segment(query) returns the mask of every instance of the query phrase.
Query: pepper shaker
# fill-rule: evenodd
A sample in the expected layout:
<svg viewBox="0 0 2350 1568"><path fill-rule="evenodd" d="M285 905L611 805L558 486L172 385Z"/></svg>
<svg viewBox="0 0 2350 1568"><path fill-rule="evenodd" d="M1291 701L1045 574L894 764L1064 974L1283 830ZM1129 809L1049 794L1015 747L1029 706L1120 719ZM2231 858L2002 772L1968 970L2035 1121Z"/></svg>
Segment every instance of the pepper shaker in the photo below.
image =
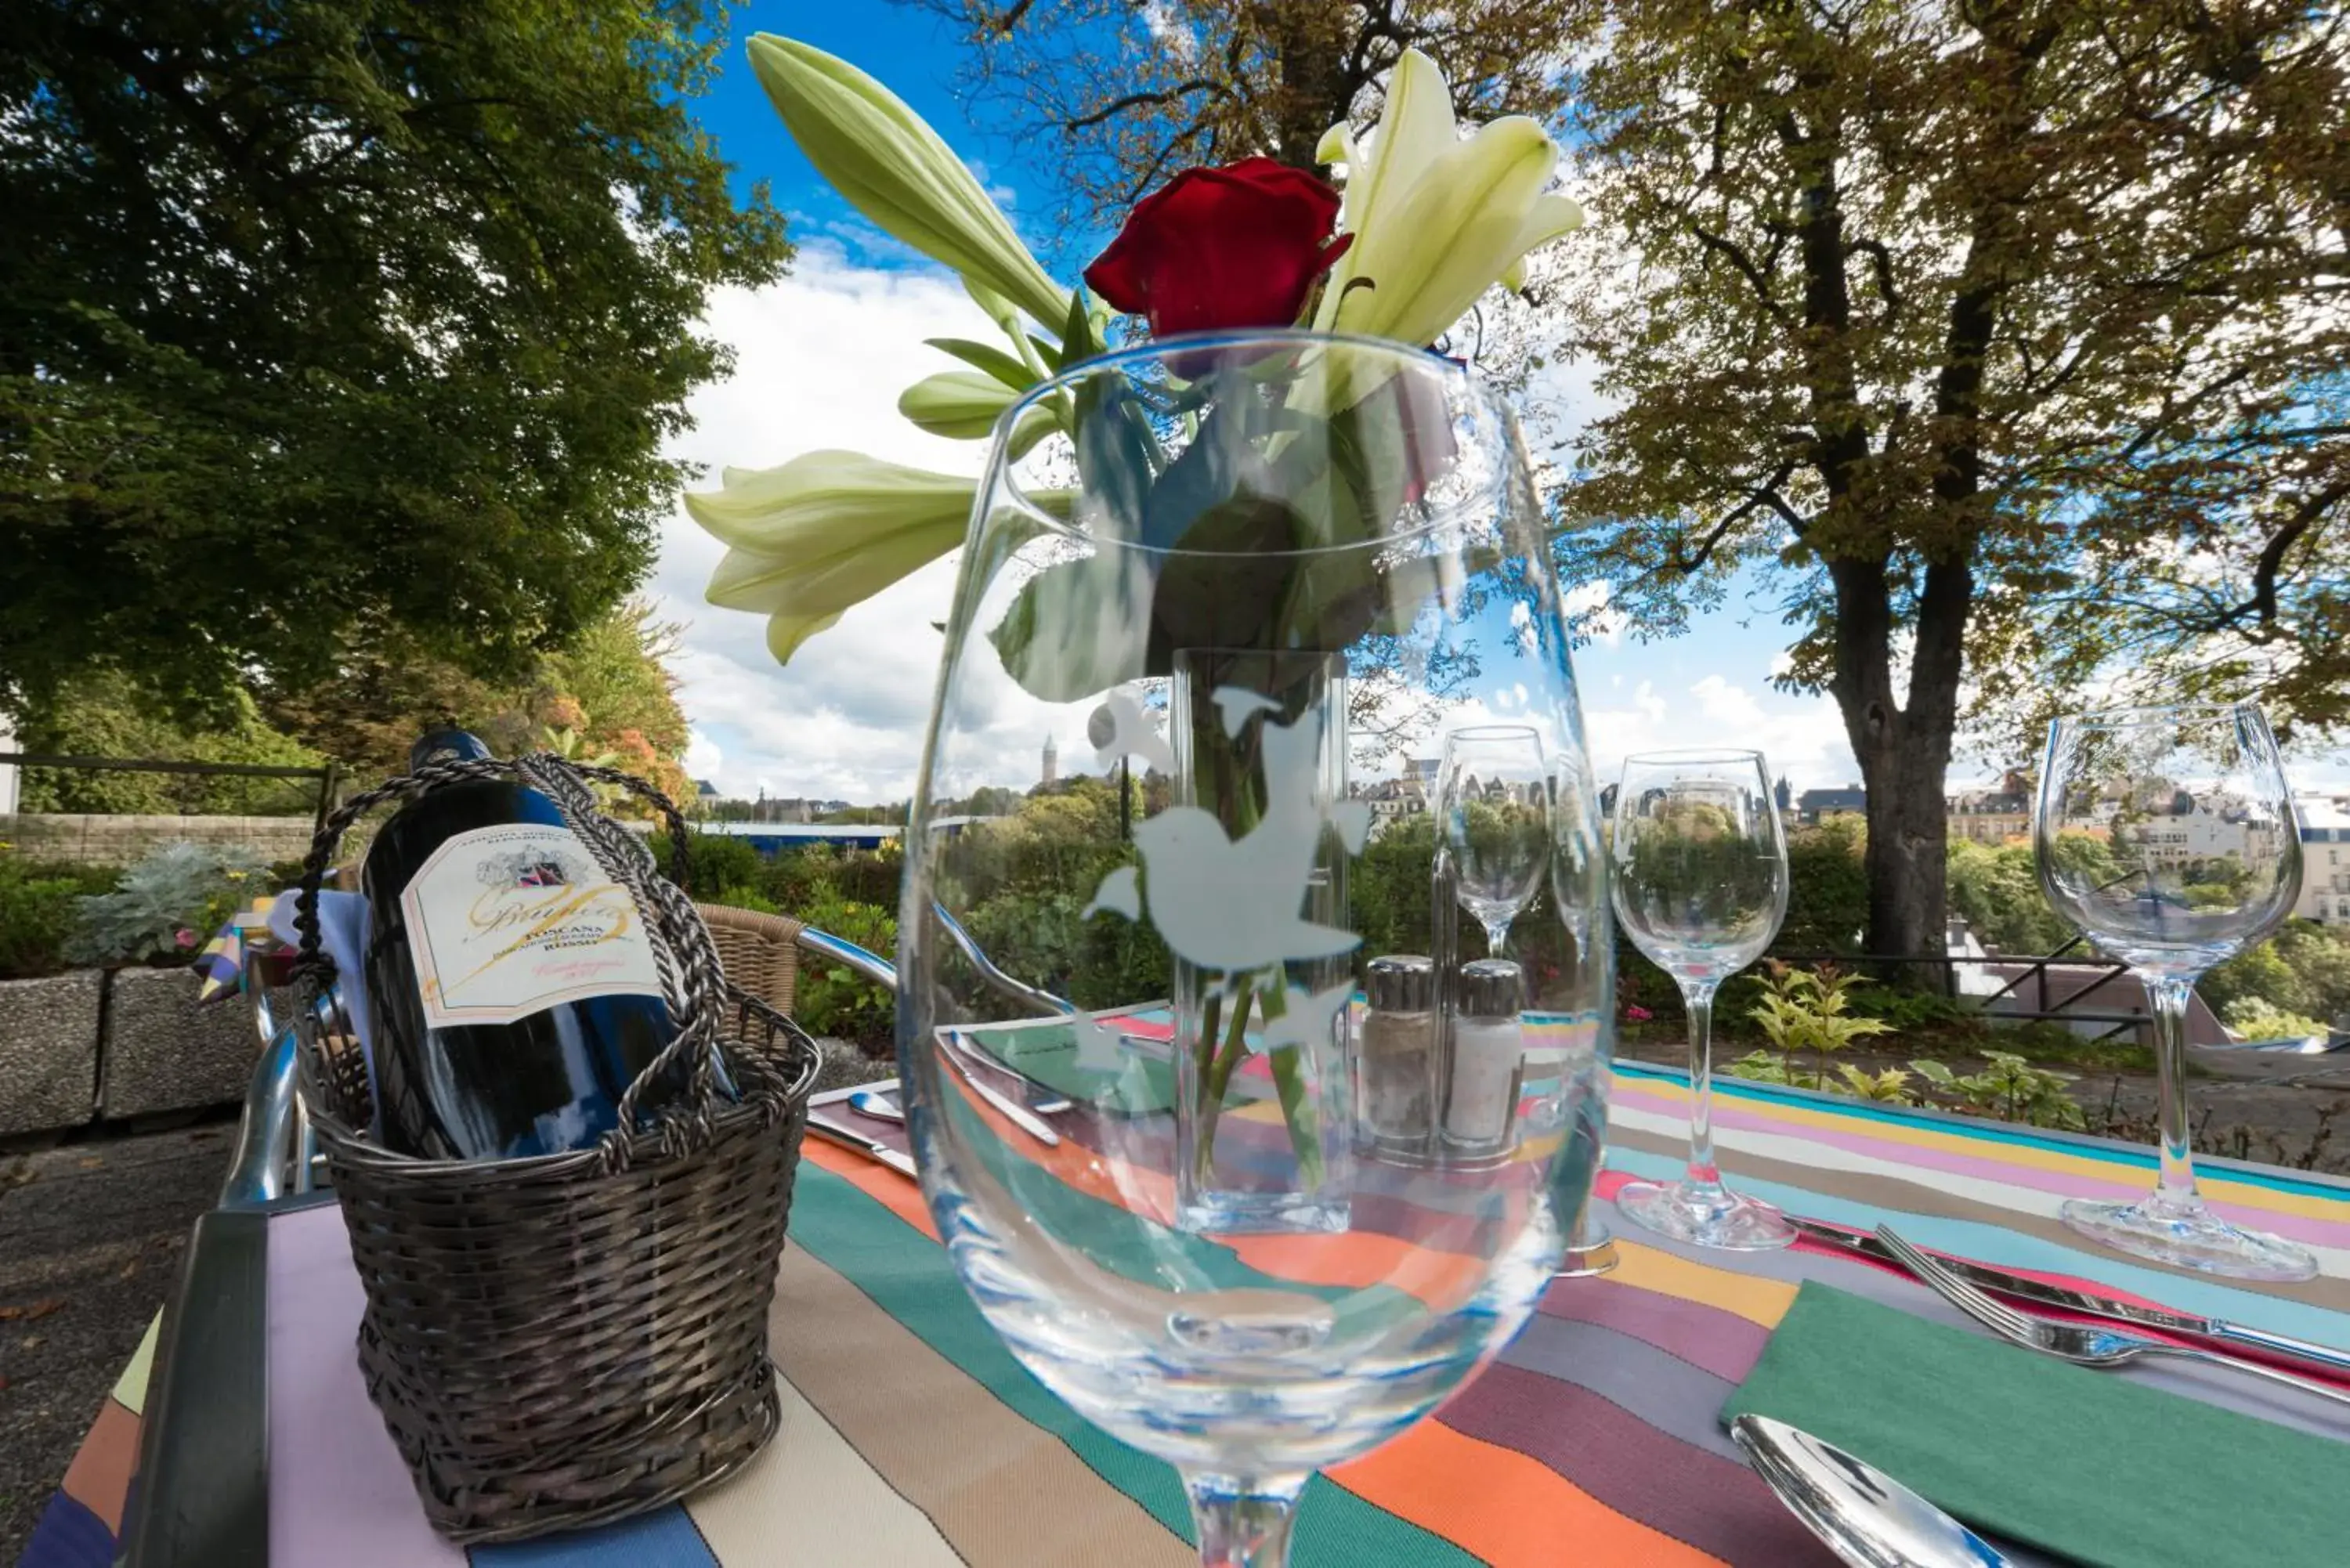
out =
<svg viewBox="0 0 2350 1568"><path fill-rule="evenodd" d="M1461 966L1445 1077L1441 1133L1445 1147L1454 1155L1476 1157L1502 1154L1512 1145L1523 1077L1523 1041L1521 1016L1523 977L1517 963L1487 958Z"/></svg>
<svg viewBox="0 0 2350 1568"><path fill-rule="evenodd" d="M1424 1156L1432 1134L1433 1064L1431 1051L1438 1025L1433 961L1419 955L1389 955L1371 960L1366 967L1367 1008L1362 1018L1357 1056L1362 1083L1362 1115L1370 1147L1380 1154Z"/></svg>

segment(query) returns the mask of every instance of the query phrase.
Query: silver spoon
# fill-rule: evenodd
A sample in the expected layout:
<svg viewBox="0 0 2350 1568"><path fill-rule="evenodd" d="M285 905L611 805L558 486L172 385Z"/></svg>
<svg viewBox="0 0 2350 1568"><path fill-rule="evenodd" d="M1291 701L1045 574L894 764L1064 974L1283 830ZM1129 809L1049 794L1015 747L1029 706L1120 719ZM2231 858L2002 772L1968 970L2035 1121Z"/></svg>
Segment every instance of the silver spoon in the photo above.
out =
<svg viewBox="0 0 2350 1568"><path fill-rule="evenodd" d="M877 1119L900 1124L905 1122L903 1112L884 1096L871 1091L860 1090L849 1095L848 1101L850 1106L859 1114Z"/></svg>
<svg viewBox="0 0 2350 1568"><path fill-rule="evenodd" d="M1731 1436L1748 1454L1751 1465L1790 1511L1845 1563L1856 1568L2012 1568L2011 1560L1918 1495L1856 1458L1783 1422L1748 1413L1731 1422Z"/></svg>

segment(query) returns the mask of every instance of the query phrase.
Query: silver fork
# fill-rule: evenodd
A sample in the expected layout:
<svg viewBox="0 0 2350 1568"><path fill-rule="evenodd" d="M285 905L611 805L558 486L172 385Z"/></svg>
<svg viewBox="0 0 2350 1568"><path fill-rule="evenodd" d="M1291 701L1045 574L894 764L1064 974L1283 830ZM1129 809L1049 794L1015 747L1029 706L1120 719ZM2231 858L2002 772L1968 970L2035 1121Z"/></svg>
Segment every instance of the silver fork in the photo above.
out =
<svg viewBox="0 0 2350 1568"><path fill-rule="evenodd" d="M2350 1392L2251 1361L2102 1327L2053 1321L2027 1314L1990 1295L1881 1224L1876 1234L1916 1277L1955 1306L2007 1341L2085 1366L2105 1369L2119 1367L2145 1356L2167 1356L2232 1368L2348 1405Z"/></svg>

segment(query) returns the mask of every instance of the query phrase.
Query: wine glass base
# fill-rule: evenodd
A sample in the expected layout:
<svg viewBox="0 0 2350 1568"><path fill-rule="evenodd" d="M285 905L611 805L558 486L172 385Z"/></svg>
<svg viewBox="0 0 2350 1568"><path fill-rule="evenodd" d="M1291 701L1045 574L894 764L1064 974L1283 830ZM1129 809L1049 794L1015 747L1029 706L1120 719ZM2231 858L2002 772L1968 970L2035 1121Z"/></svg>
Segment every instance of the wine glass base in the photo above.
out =
<svg viewBox="0 0 2350 1568"><path fill-rule="evenodd" d="M2314 1278L2320 1272L2313 1253L2282 1238L2236 1227L2199 1203L2184 1208L2145 1200L2127 1202L2074 1199L2064 1203L2060 1215L2070 1229L2112 1249L2138 1257L2226 1277L2272 1282L2296 1282Z"/></svg>
<svg viewBox="0 0 2350 1568"><path fill-rule="evenodd" d="M1618 1190L1614 1200L1617 1212L1653 1231L1696 1245L1738 1251L1763 1251L1789 1246L1796 1238L1796 1231L1777 1209L1716 1185L1700 1187L1684 1180L1671 1183L1632 1182Z"/></svg>

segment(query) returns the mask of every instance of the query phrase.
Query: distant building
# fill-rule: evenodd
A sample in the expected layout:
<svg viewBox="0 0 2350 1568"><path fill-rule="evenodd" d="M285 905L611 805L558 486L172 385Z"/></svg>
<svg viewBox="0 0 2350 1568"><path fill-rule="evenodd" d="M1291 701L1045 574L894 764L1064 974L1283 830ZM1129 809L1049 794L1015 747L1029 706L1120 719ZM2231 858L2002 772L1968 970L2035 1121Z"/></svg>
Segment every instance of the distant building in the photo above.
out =
<svg viewBox="0 0 2350 1568"><path fill-rule="evenodd" d="M2303 796L2295 799L2303 865L2302 892L2293 912L2299 917L2329 925L2350 927L2350 794L2333 796Z"/></svg>
<svg viewBox="0 0 2350 1568"><path fill-rule="evenodd" d="M1393 825L1425 814L1429 806L1425 794L1410 778L1385 780L1350 785L1349 796L1368 803L1372 815L1372 830L1375 835Z"/></svg>
<svg viewBox="0 0 2350 1568"><path fill-rule="evenodd" d="M1798 821L1806 826L1815 826L1833 817L1866 814L1866 790L1859 783L1854 783L1841 788L1812 789L1801 793L1796 801Z"/></svg>
<svg viewBox="0 0 2350 1568"><path fill-rule="evenodd" d="M1783 824L1794 821L1793 795L1790 780L1783 774L1774 784L1773 792L1775 808Z"/></svg>
<svg viewBox="0 0 2350 1568"><path fill-rule="evenodd" d="M697 799L704 803L715 803L720 797L720 792L710 780L693 780Z"/></svg>
<svg viewBox="0 0 2350 1568"><path fill-rule="evenodd" d="M1996 846L2029 839L2033 808L2032 784L2022 774L2010 770L1997 788L1961 793L1946 799L1948 836Z"/></svg>
<svg viewBox="0 0 2350 1568"><path fill-rule="evenodd" d="M1044 744L1042 758L1042 783L1048 786L1057 783L1057 751L1053 738L1048 735Z"/></svg>

